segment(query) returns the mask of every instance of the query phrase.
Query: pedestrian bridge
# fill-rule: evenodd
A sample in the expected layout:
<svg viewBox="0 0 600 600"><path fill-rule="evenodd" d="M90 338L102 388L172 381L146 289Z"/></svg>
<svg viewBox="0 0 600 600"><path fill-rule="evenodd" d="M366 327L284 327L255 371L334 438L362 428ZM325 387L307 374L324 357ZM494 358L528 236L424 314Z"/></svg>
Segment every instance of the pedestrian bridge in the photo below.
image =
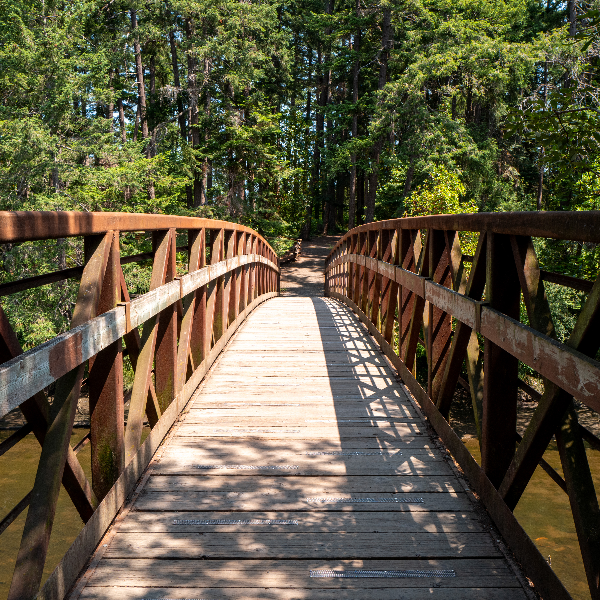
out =
<svg viewBox="0 0 600 600"><path fill-rule="evenodd" d="M1 285L2 296L73 277L81 280L69 331L23 354L10 323L10 303L0 315L0 416L20 409L27 423L0 445L1 456L32 431L42 446L34 488L0 523L0 533L28 509L8 599L310 599L506 599L571 597L512 512L538 464L556 483L556 494L568 494L591 596L599 598L600 512L585 447L600 448L600 440L578 422L577 405L600 410L600 364L596 361L600 338L600 283L543 270L536 255L537 239L600 244L600 215L593 213L526 213L437 216L374 223L355 228L338 241L324 263L325 287L320 296L279 295L280 267L274 251L256 231L231 223L182 217L102 213L0 213L2 244L68 238L82 241L84 265ZM61 484L86 525L54 571L43 583L43 572ZM565 344L557 341L544 282L586 291L586 301ZM480 466L447 421L457 384L470 390L481 450ZM523 436L517 434L517 392L538 393L519 377L519 365L528 365L543 379L545 388ZM152 260L149 292L131 298L121 265ZM74 448L70 440L82 384L89 390L90 434ZM559 448L563 475L543 461L543 452L554 437ZM123 256L120 251L145 235L152 239L151 251ZM123 391L123 362L126 357L135 374L131 391ZM76 455L85 443L91 444L91 465L83 467ZM474 253L462 252L467 239Z"/></svg>

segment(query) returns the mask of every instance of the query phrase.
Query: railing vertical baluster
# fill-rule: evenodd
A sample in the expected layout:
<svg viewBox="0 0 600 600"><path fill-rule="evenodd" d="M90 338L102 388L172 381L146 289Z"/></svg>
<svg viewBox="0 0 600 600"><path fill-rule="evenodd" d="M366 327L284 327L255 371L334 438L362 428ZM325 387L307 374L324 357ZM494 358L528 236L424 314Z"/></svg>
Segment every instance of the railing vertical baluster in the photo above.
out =
<svg viewBox="0 0 600 600"><path fill-rule="evenodd" d="M249 304L253 301L255 297L256 281L256 264L252 263L249 267L248 288L248 298L247 303ZM249 235L249 249L250 254L256 254L256 237L253 235Z"/></svg>
<svg viewBox="0 0 600 600"><path fill-rule="evenodd" d="M240 312L244 311L248 303L250 279L250 265L246 265L242 268L241 275L241 284L240 307ZM251 234L244 234L244 239L242 253L248 256L251 252Z"/></svg>
<svg viewBox="0 0 600 600"><path fill-rule="evenodd" d="M233 322L238 316L240 312L240 308L242 291L242 283L244 268L240 267L234 271L234 296L232 309L233 311L230 315L230 321ZM245 232L237 232L236 248L235 251L236 256L240 257L244 254L245 242Z"/></svg>
<svg viewBox="0 0 600 600"><path fill-rule="evenodd" d="M219 276L215 282L214 295L215 295L213 317L213 329L214 343L216 344L224 332L224 319L226 319L226 314L224 308L224 288L225 280L224 276ZM219 230L213 230L211 233L212 246L211 251L211 265L224 260L225 248L225 231L221 229Z"/></svg>
<svg viewBox="0 0 600 600"><path fill-rule="evenodd" d="M385 321L382 325L382 333L385 340L393 346L394 323L396 322L396 313L398 301L398 285L394 279L390 279L387 284L387 298L384 305L385 311ZM389 230L389 262L394 265L399 264L399 244L400 230Z"/></svg>
<svg viewBox="0 0 600 600"><path fill-rule="evenodd" d="M409 370L416 374L416 366L415 362L416 352L423 320L425 305L425 299L418 294L412 294L411 309L411 314L407 315L408 321L406 336L406 344L404 354L402 358ZM428 264L428 230L425 236L425 243L421 242L421 231L418 230L414 232L413 247L413 258L411 264L417 274L423 275L424 265Z"/></svg>
<svg viewBox="0 0 600 600"><path fill-rule="evenodd" d="M257 297L262 295L264 292L264 269L262 263L258 263L258 284ZM263 248L263 244L261 240L259 240L257 245L258 251L258 256L263 256L264 253Z"/></svg>
<svg viewBox="0 0 600 600"><path fill-rule="evenodd" d="M367 305L366 303L367 311L367 315L371 317L373 316L374 307L375 291L377 279L377 272L368 268L368 272ZM369 230L367 236L368 240L367 251L367 258L377 258L379 234L379 230ZM370 261L368 263L370 266Z"/></svg>
<svg viewBox="0 0 600 600"><path fill-rule="evenodd" d="M155 389L161 413L166 410L175 396L175 387L177 364L177 302L162 311L159 317L159 323L156 341L155 358ZM176 269L176 229L170 229L168 257L162 283L169 283L177 276ZM156 249L160 243L162 236L160 235L152 237Z"/></svg>
<svg viewBox="0 0 600 600"><path fill-rule="evenodd" d="M143 415L148 401L152 401L152 396L148 394L152 386L152 369L154 362L157 335L160 315L157 315L144 323L139 349L139 354L136 360L135 374L125 433L125 465L133 458L140 444L143 425ZM172 245L172 229L153 232L154 259L149 290L153 290L163 285L169 262ZM158 390L156 390L157 401L156 412L161 410L158 401Z"/></svg>
<svg viewBox="0 0 600 600"><path fill-rule="evenodd" d="M482 468L495 487L499 486L515 453L516 439L518 365L518 360L486 338L484 342L484 388L482 426ZM520 300L521 290L509 236L487 233L486 288L486 301L495 309L518 321L520 317Z"/></svg>
<svg viewBox="0 0 600 600"><path fill-rule="evenodd" d="M364 313L367 314L369 283L369 271L366 266L361 266L361 270L359 299L360 301L359 306ZM369 257L369 237L368 232L364 232L361 236L361 247L360 254L364 257Z"/></svg>
<svg viewBox="0 0 600 600"><path fill-rule="evenodd" d="M352 287L350 291L351 295L351 298L357 306L360 306L360 284L361 272L360 267L358 263L353 263ZM353 243L353 253L359 256L361 252L360 237L360 233L358 233L354 236Z"/></svg>
<svg viewBox="0 0 600 600"><path fill-rule="evenodd" d="M89 374L88 378L90 422L92 486L95 494L99 500L103 499L121 474L125 465L124 431L123 364L122 339L118 340L89 360ZM115 232L112 242L103 280L97 314L101 314L115 308L121 300L121 277L119 233Z"/></svg>
<svg viewBox="0 0 600 600"><path fill-rule="evenodd" d="M384 309L382 291L386 291L383 288L383 278L381 274L376 272L374 277L373 296L373 303L371 315L372 317L372 321L380 332L381 331L383 312ZM388 245L389 239L388 230L378 230L377 234L376 251L376 257L377 261L383 260L385 251Z"/></svg>
<svg viewBox="0 0 600 600"><path fill-rule="evenodd" d="M352 268L355 263L347 262L346 265L346 277L344 281L344 288L341 293L350 298L352 298ZM356 237L352 235L347 238L346 243L346 254L351 254L355 251L353 250L354 244L354 237Z"/></svg>
<svg viewBox="0 0 600 600"><path fill-rule="evenodd" d="M338 260L340 261L338 267L338 274L336 290L339 294L343 291L345 275L345 266L343 260L343 258L346 253L346 240L344 243L340 245L337 255Z"/></svg>
<svg viewBox="0 0 600 600"><path fill-rule="evenodd" d="M414 294L404 286L398 285L398 345L397 352L402 360L406 353L406 336L410 321L410 316L412 312L412 305L414 301ZM414 233L410 230L404 229L399 229L399 256L398 263L406 270L412 270L412 266L414 262L414 248L412 242Z"/></svg>
<svg viewBox="0 0 600 600"><path fill-rule="evenodd" d="M436 402L439 410L444 417L448 417L457 382L466 356L466 366L476 425L479 440L481 440L481 417L482 385L482 364L478 339L476 333L464 323L457 321L453 335L448 360L445 366ZM456 273L461 278L461 282L455 281L455 287L468 297L480 301L482 296L485 284L486 264L486 234L482 233L479 238L469 277L467 281L460 271L460 258L455 257ZM459 235L455 236L453 246L457 245ZM455 248L454 253L462 255L459 248Z"/></svg>
<svg viewBox="0 0 600 600"><path fill-rule="evenodd" d="M429 316L431 325L429 338L428 367L428 393L431 398L437 399L441 385L445 367L449 352L452 334L452 323L450 315L429 303ZM450 267L450 253L447 247L445 233L439 230L431 230L428 275L433 281L452 290L452 275Z"/></svg>
<svg viewBox="0 0 600 600"><path fill-rule="evenodd" d="M261 295L267 292L267 275L265 266L261 262ZM261 248L260 253L261 257L265 257L265 246L261 240L260 247Z"/></svg>
<svg viewBox="0 0 600 600"><path fill-rule="evenodd" d="M182 321L177 354L177 365L176 394L180 393L183 389L188 377L202 361L206 355L204 344L205 335L206 285L184 298L184 313ZM205 229L200 230L188 230L188 272L191 273L205 266Z"/></svg>
<svg viewBox="0 0 600 600"><path fill-rule="evenodd" d="M228 328L229 324L234 320L230 320L230 315L234 312L231 305L232 297L235 298L235 271L225 273L224 280L223 311L223 333ZM232 258L235 256L237 244L236 235L236 231L225 231L224 255L223 260Z"/></svg>

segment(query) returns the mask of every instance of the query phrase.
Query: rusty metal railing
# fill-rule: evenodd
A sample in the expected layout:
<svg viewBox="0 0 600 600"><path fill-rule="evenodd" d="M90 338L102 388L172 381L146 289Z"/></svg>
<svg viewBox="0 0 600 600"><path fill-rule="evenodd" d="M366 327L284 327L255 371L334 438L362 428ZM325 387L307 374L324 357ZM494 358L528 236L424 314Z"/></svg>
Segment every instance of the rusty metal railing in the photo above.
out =
<svg viewBox="0 0 600 600"><path fill-rule="evenodd" d="M28 507L28 511L8 600L26 600L36 597L61 598L65 595L164 437L222 348L250 311L279 292L279 271L277 255L261 236L247 227L227 222L172 216L114 213L0 213L0 244L83 236L85 265L2 285L0 296L72 277L81 279L70 330L24 354L4 310L0 310L0 418L18 407L27 423L0 445L0 456L33 431L42 448L33 489L0 521L0 534ZM86 525L50 578L39 593L61 482ZM121 264L153 259L149 293L130 299ZM74 449L69 443L86 368L90 407L90 434ZM153 252L121 258L119 239L122 232L151 232ZM126 352L135 373L125 422L123 379L123 357ZM91 444L91 483L77 458L77 452L88 440ZM177 275L176 254L184 249L189 256L187 274ZM176 246L177 229L187 231L188 244L184 248ZM152 429L142 445L141 440L145 416ZM51 385L55 386L51 405L45 390Z"/></svg>
<svg viewBox="0 0 600 600"><path fill-rule="evenodd" d="M592 598L600 599L600 512L584 444L600 449L600 439L579 423L573 399L600 413L600 363L595 360L600 346L600 275L593 282L541 269L536 253L534 238L572 240L592 246L600 243L600 212L558 213L504 213L418 217L373 223L357 227L342 237L325 261L325 293L351 307L375 337L449 451L460 466L542 598L566 598L571 597L512 513L539 463L568 496ZM575 325L565 343L557 341L544 280L588 293ZM458 382L470 389L482 456L480 467L447 421ZM519 378L519 362L529 366L543 379L544 394L537 394L538 405L521 440L517 432L517 388L536 396L535 390ZM542 459L552 437L556 437L564 478ZM415 367L418 344L422 345L427 357L426 384L420 385ZM463 254L459 232L468 232L475 249L473 257ZM521 301L525 307L529 325L520 322ZM464 368L468 381L460 376Z"/></svg>

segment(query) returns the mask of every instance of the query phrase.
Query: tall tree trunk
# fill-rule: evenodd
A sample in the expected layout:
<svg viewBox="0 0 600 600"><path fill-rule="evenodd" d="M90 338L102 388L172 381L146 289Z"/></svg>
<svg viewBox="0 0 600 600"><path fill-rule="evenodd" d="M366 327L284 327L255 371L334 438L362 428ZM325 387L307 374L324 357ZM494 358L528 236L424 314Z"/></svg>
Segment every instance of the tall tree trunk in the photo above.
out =
<svg viewBox="0 0 600 600"><path fill-rule="evenodd" d="M344 210L345 188L346 179L344 175L338 175L336 186L336 197L337 219L338 224L343 228L344 218Z"/></svg>
<svg viewBox="0 0 600 600"><path fill-rule="evenodd" d="M407 172L404 186L402 199L403 201L409 196L411 189L412 181L414 173L414 157L411 156L410 160L410 164Z"/></svg>
<svg viewBox="0 0 600 600"><path fill-rule="evenodd" d="M131 10L130 13L132 30L134 37L134 46L138 91L140 118L143 139L148 139L147 107L144 80L144 72L142 63L141 48L138 37L136 32L137 28L137 15L136 10Z"/></svg>
<svg viewBox="0 0 600 600"><path fill-rule="evenodd" d="M207 204L207 193L212 185L212 177L209 183L209 161L207 157L203 159L202 168L202 177L201 179L202 183L201 196L200 200L202 205ZM211 108L211 98L207 88L206 92L205 103L205 117L209 119ZM210 70L210 63L208 59L205 59L205 81L207 81ZM207 128L205 128L204 136L205 144L208 144L209 138L209 133Z"/></svg>
<svg viewBox="0 0 600 600"><path fill-rule="evenodd" d="M382 35L381 51L380 68L378 84L378 90L382 90L385 85L387 78L387 70L390 48L392 39L391 8L385 8L383 12ZM365 221L370 222L374 220L375 199L378 185L379 167L379 162L384 140L380 138L375 142L372 154L372 171L369 178L369 192L367 198Z"/></svg>
<svg viewBox="0 0 600 600"><path fill-rule="evenodd" d="M109 71L110 92L110 96L109 103L107 109L107 116L109 128L109 131L112 132L114 131L113 117L114 113L114 91L113 82L114 74L112 68Z"/></svg>
<svg viewBox="0 0 600 600"><path fill-rule="evenodd" d="M324 77L322 71L322 54L320 43L317 50L317 70L318 68L316 95L319 108L315 112L315 131L316 135L313 159L313 192L315 195L314 201L315 213L315 218L319 219L319 211L322 200L320 192L322 175L321 170L321 149L324 142L323 138L324 124L323 83Z"/></svg>
<svg viewBox="0 0 600 600"><path fill-rule="evenodd" d="M577 0L568 0L568 8L569 30L569 36L574 37L577 33Z"/></svg>
<svg viewBox="0 0 600 600"><path fill-rule="evenodd" d="M198 106L199 95L201 87L197 80L197 63L196 58L190 51L187 54L188 78L188 89L190 106L189 109L189 119L192 148L196 150L200 145L199 115ZM194 163L193 174L194 172L192 206L197 209L203 202L202 170L198 168L197 160L194 156ZM188 42L192 43L194 35L194 22L188 17L185 21L185 32Z"/></svg>
<svg viewBox="0 0 600 600"><path fill-rule="evenodd" d="M361 225L364 221L364 212L365 184L365 180L364 171L360 168L357 172L357 187L356 200L357 204L356 211L356 225Z"/></svg>
<svg viewBox="0 0 600 600"><path fill-rule="evenodd" d="M305 125L304 136L305 144L308 146L310 134L311 112L312 89L312 59L313 51L310 46L308 49L308 79L307 84L306 107ZM310 199L306 202L304 222L300 234L301 238L307 242L310 238L312 210L312 203ZM307 157L308 155L308 147L307 149Z"/></svg>
<svg viewBox="0 0 600 600"><path fill-rule="evenodd" d="M355 141L358 135L358 112L356 108L358 102L359 92L360 56L361 29L359 27L354 35L353 45L353 49L356 54L353 70L353 93L352 100L355 108L354 109L352 119L352 140ZM355 227L356 215L356 197L357 177L356 154L354 151L351 156L351 169L349 187L349 221L348 228L351 229ZM356 16L359 17L359 0L356 0Z"/></svg>
<svg viewBox="0 0 600 600"><path fill-rule="evenodd" d="M326 233L328 229L335 230L335 210L333 204L335 201L334 195L335 191L335 185L334 180L330 178L328 171L321 175L323 187L323 192L324 203L323 207L324 233ZM321 104L324 110L331 102L331 95L332 73L330 65L325 75L324 84L322 90ZM331 120L331 113L329 113L329 117L327 121L327 149L331 148L333 144L333 124ZM325 63L331 65L331 43L328 38L328 43L327 52L325 58ZM334 0L327 0L326 13L332 16L334 7ZM331 35L331 27L325 28L325 35L327 38ZM323 145L325 140L325 134L323 137Z"/></svg>
<svg viewBox="0 0 600 600"><path fill-rule="evenodd" d="M544 163L545 148L542 146L539 153L539 162L537 202L537 210L542 211L543 197L544 171ZM548 63L549 62L545 61L544 66L544 81L543 79L544 86L544 101L546 104L547 96L548 68Z"/></svg>
<svg viewBox="0 0 600 600"><path fill-rule="evenodd" d="M141 52L141 48L137 34L137 15L136 10L130 10L131 26L134 38L134 48L138 86L138 99L139 117L141 124L142 136L145 141L149 138L147 115L147 106L144 79L144 73ZM153 183L149 183L147 192L149 199L155 199L155 189ZM146 157L150 156L152 144L146 144Z"/></svg>
<svg viewBox="0 0 600 600"><path fill-rule="evenodd" d="M184 108L179 70L179 65L177 52L177 48L174 29L169 32L169 38L171 58L174 84L177 91L177 100L178 120L181 138L184 144L187 140L187 134L186 113ZM193 193L192 186L186 184L186 193L187 205L188 207L193 205Z"/></svg>
<svg viewBox="0 0 600 600"><path fill-rule="evenodd" d="M124 108L122 98L117 99L117 105L119 117L119 122L121 134L121 139L123 144L125 144L127 140L126 137L126 125L124 112Z"/></svg>
<svg viewBox="0 0 600 600"><path fill-rule="evenodd" d="M187 138L186 123L181 87L177 49L174 31L172 29L169 34L170 49L174 84L177 91L177 100L178 120L181 137L184 142Z"/></svg>
<svg viewBox="0 0 600 600"><path fill-rule="evenodd" d="M140 122L140 110L139 97L138 100L136 107L136 113L134 127L133 142L137 142L138 138Z"/></svg>

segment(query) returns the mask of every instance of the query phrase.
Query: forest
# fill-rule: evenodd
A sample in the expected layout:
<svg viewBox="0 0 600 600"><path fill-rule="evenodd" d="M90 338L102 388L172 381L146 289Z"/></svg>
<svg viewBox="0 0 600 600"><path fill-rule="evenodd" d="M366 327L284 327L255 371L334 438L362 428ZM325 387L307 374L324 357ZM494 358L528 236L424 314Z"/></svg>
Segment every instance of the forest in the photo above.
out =
<svg viewBox="0 0 600 600"><path fill-rule="evenodd" d="M529 210L586 210L600 208L598 174L600 163L599 90L600 2L577 0L145 0L11 0L0 3L0 210L120 211L193 215L241 222L258 230L282 253L299 237L340 233L364 222L420 214ZM60 300L72 297L75 283L63 282L23 296L11 316L20 339L28 348L68 328L69 306ZM72 240L57 240L52 248L35 243L0 247L0 283L82 263L82 249ZM581 277L596 278L599 249L577 244L569 248L538 248L547 267ZM560 288L553 299L566 328L580 304L580 293ZM134 287L143 292L143 267L132 266L126 273ZM122 242L142 249L146 242L133 238Z"/></svg>

